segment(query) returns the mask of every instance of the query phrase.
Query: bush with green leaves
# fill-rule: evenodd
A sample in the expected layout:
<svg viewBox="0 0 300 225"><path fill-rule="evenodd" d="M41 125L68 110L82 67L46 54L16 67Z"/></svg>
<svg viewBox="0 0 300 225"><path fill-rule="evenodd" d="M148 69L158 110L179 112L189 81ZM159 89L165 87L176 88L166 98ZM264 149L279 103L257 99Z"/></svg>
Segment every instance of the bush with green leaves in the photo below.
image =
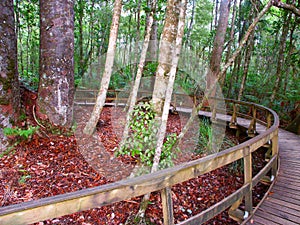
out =
<svg viewBox="0 0 300 225"><path fill-rule="evenodd" d="M16 137L22 140L26 140L30 139L39 128L39 127L30 126L26 129L22 129L18 127L14 128L9 128L7 127L3 129L3 132L5 134L3 135Z"/></svg>
<svg viewBox="0 0 300 225"><path fill-rule="evenodd" d="M118 151L116 155L130 155L136 158L141 165L147 167L152 167L156 148L158 127L155 118L155 114L154 109L152 104L148 102L143 102L136 105L131 115L130 126L131 132ZM169 167L173 165L172 159L176 157L176 154L171 150L176 142L177 138L176 134L169 134L165 139L163 146L161 155L159 168L161 169Z"/></svg>
<svg viewBox="0 0 300 225"><path fill-rule="evenodd" d="M199 135L197 147L196 152L200 154L207 153L211 152L212 148L212 143L213 133L212 126L209 119L205 118L201 120L199 126Z"/></svg>

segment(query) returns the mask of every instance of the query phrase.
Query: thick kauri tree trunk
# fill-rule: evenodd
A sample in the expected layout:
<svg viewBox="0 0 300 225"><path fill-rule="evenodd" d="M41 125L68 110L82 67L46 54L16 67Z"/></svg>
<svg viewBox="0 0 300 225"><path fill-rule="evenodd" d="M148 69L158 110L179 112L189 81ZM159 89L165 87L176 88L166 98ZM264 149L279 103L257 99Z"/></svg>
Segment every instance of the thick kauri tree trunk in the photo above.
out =
<svg viewBox="0 0 300 225"><path fill-rule="evenodd" d="M40 77L38 93L38 101L37 101L39 113L49 120L54 126L62 126L67 128L72 125L73 117L74 80L74 61L73 57L74 53L74 0L40 0Z"/></svg>
<svg viewBox="0 0 300 225"><path fill-rule="evenodd" d="M17 41L16 37L14 15L13 0L2 0L0 3L0 61L0 120L3 117L12 119L16 119L19 113L20 101L19 86L17 64Z"/></svg>
<svg viewBox="0 0 300 225"><path fill-rule="evenodd" d="M6 139L1 130L5 127L11 126L11 121L17 119L19 114L20 104L20 98L18 77L17 64L17 42L15 28L14 13L13 0L2 0L0 3L0 153L4 151L7 143Z"/></svg>

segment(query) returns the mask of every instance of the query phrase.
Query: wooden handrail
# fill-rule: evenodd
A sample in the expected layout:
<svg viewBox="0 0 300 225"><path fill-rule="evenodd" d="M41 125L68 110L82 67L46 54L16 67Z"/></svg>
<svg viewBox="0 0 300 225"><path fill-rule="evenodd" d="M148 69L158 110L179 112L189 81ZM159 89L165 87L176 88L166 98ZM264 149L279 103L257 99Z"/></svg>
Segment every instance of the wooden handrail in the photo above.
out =
<svg viewBox="0 0 300 225"><path fill-rule="evenodd" d="M264 176L271 170L272 176L276 176L277 172L278 144L278 132L279 120L277 114L272 110L257 104L225 99L226 103L233 103L233 105L241 105L255 108L264 111L267 116L267 121L263 122L267 124L267 128L264 132L257 135L251 139L238 145L214 154L153 173L134 178L122 180L114 183L86 189L74 192L8 206L0 208L0 224L28 224L66 215L85 210L111 204L117 202L156 191L162 191L164 219L165 224L173 224L172 220L173 216L172 211L173 207L169 191L172 186L196 177L238 160L244 158L244 170L245 182L243 186L229 196L197 215L179 224L197 224L202 223L210 219L227 208L233 206L231 212L236 210L242 198L245 198L245 206L247 213L252 213L252 189L259 181ZM252 164L251 153L270 142L271 142L272 157L266 166L253 178L252 175ZM252 119L257 115L252 114Z"/></svg>

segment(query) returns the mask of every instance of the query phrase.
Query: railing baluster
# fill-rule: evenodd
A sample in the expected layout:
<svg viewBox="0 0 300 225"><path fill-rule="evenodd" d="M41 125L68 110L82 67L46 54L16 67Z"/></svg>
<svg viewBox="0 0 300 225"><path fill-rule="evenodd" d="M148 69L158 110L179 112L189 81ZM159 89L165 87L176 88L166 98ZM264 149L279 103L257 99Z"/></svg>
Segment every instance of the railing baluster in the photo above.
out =
<svg viewBox="0 0 300 225"><path fill-rule="evenodd" d="M245 184L249 183L250 185L250 191L245 196L245 210L250 214L251 214L253 210L252 193L252 156L249 148L248 147L248 152L246 156L244 158L244 182Z"/></svg>
<svg viewBox="0 0 300 225"><path fill-rule="evenodd" d="M272 156L276 155L277 154L278 154L279 147L278 144L278 130L277 128L276 133L272 140ZM277 161L272 168L271 182L276 177L278 169L278 158Z"/></svg>
<svg viewBox="0 0 300 225"><path fill-rule="evenodd" d="M174 223L173 208L173 204L171 192L171 188L169 187L167 187L161 190L161 194L163 210L164 225L173 225Z"/></svg>
<svg viewBox="0 0 300 225"><path fill-rule="evenodd" d="M248 136L250 137L254 137L256 134L256 110L257 112L255 105L252 105L252 119L249 126L248 131Z"/></svg>
<svg viewBox="0 0 300 225"><path fill-rule="evenodd" d="M231 127L229 128L237 129L237 108L235 103L233 103L233 112L229 126Z"/></svg>

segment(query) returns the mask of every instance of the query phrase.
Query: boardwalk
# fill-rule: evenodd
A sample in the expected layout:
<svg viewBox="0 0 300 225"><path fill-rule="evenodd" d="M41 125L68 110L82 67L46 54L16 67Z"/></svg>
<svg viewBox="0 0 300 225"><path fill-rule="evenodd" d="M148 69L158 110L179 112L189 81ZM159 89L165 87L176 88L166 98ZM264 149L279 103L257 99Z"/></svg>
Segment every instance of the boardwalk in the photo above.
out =
<svg viewBox="0 0 300 225"><path fill-rule="evenodd" d="M300 224L300 137L284 130L279 130L279 144L280 166L278 177L269 195L255 212L254 215L250 221L246 223L247 225L254 224L272 225L277 224L287 225L294 224Z"/></svg>

